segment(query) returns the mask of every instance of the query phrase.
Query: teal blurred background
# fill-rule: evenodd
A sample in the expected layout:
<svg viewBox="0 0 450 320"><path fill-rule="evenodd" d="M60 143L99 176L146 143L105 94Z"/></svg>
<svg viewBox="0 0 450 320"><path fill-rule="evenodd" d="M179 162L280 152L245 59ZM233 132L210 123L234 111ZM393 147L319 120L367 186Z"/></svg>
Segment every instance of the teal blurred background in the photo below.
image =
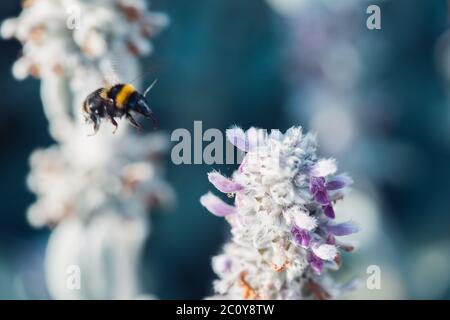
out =
<svg viewBox="0 0 450 320"><path fill-rule="evenodd" d="M448 3L444 0L358 1L351 12L360 29L348 28L360 53L360 75L356 84L343 91L354 105L344 110L354 123L349 146L332 153L326 148L323 154L337 156L341 169L354 177L356 194L363 195L350 203L364 204L346 210L369 208L374 212L368 221L379 221L370 242L351 257L346 257L349 265L359 265L355 272L364 279L364 268L370 264L386 265L386 291L380 295L361 294L355 297L450 299L450 116L449 89L443 62L445 43L443 36L448 29ZM193 120L203 120L203 129L216 128L223 130L234 124L247 128L251 126L286 129L299 124L311 131L321 127L314 121L314 112L303 98L317 86L317 70L301 64L313 65L320 56L308 55L308 43L295 41L295 28L302 27L302 17L309 17L307 12L295 18L285 16L267 2L259 0L196 0L153 0L152 8L166 12L172 23L155 41L155 54L143 62L143 69L152 69L160 81L152 93L152 105L160 120L162 130L170 133L177 128L193 129ZM26 221L25 210L34 200L34 195L27 190L25 180L29 169L28 158L34 148L52 145L39 95L39 82L32 79L19 82L12 77L11 66L21 50L16 41L1 41L0 62L2 87L0 121L0 194L2 206L0 210L0 299L48 299L44 283L42 263L49 231L32 229ZM210 294L214 277L210 265L211 257L217 253L228 236L228 228L225 222L207 213L197 199L210 188L205 174L213 168L230 175L235 166L173 165L168 154L168 179L178 194L178 205L172 212L152 214L152 233L147 242L142 270L144 288L162 298L202 298ZM365 23L368 4L378 4L382 11L382 30L367 30ZM19 1L1 1L0 20L20 13ZM345 24L347 20L336 13L323 16L323 24ZM325 50L333 51L333 33ZM311 28L310 37L314 40L315 32Z"/></svg>

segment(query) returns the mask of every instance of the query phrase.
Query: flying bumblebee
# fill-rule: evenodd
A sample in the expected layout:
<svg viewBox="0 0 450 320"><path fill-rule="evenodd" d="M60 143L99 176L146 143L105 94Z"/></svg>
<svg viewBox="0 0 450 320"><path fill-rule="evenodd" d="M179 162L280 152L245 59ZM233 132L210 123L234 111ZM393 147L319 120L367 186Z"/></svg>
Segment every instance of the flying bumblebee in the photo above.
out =
<svg viewBox="0 0 450 320"><path fill-rule="evenodd" d="M118 126L116 119L125 116L131 125L140 130L140 126L133 117L131 112L138 113L148 118L151 118L155 126L158 126L158 121L153 112L149 106L146 96L156 82L156 79L142 94L137 91L134 86L128 83L121 83L97 89L87 96L82 105L82 111L87 122L93 122L94 135L99 130L101 119L108 119L115 127L113 134L117 130Z"/></svg>

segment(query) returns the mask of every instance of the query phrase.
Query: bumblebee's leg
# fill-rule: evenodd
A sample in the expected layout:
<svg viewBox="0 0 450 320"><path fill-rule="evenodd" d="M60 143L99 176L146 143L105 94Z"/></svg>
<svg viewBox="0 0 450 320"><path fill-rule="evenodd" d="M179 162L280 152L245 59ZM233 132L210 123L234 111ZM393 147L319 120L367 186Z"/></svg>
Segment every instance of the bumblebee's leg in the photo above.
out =
<svg viewBox="0 0 450 320"><path fill-rule="evenodd" d="M126 113L126 117L129 121L132 126L139 130L141 129L141 127L132 116L130 113Z"/></svg>
<svg viewBox="0 0 450 320"><path fill-rule="evenodd" d="M115 132L116 132L118 128L118 124L115 119L111 116L110 115L109 119L114 126L115 127L113 131L113 134L115 134Z"/></svg>
<svg viewBox="0 0 450 320"><path fill-rule="evenodd" d="M106 106L106 112L111 122L115 127L114 131L113 129L113 134L117 131L118 127L118 123L115 121L114 116L114 102L112 99L108 99Z"/></svg>
<svg viewBox="0 0 450 320"><path fill-rule="evenodd" d="M92 120L94 127L93 125L94 132L88 136L92 136L94 135L98 132L100 124L99 126L99 119L93 114L91 114L90 116L91 122Z"/></svg>
<svg viewBox="0 0 450 320"><path fill-rule="evenodd" d="M160 125L159 122L158 118L156 116L152 111L148 117L151 118L151 119L153 123L153 129L158 129Z"/></svg>

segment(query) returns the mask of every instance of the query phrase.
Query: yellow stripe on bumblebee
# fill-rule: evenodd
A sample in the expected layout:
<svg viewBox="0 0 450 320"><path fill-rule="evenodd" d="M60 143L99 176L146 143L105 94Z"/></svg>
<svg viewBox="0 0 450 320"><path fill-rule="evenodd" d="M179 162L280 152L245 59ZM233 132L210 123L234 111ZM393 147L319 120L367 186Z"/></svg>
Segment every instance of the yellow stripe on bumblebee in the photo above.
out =
<svg viewBox="0 0 450 320"><path fill-rule="evenodd" d="M115 102L117 108L124 108L128 99L132 93L136 92L136 89L130 84L125 84L120 90L116 96Z"/></svg>

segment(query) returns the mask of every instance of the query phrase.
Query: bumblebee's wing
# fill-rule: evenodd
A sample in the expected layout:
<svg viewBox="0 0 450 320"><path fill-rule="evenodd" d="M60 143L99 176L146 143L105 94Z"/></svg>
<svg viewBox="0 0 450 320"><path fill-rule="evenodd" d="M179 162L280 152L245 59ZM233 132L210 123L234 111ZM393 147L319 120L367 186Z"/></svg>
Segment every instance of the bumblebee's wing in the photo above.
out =
<svg viewBox="0 0 450 320"><path fill-rule="evenodd" d="M103 76L103 85L106 87L112 86L121 82L120 79L118 70L117 66L118 64L112 57L108 57L101 60L99 65L101 72Z"/></svg>
<svg viewBox="0 0 450 320"><path fill-rule="evenodd" d="M130 54L123 50L125 49L116 48L114 51L109 52L107 56L101 59L100 64L100 68L105 80L105 86L110 85L121 83L128 83L140 73L139 65L135 58ZM138 84L137 87L141 87Z"/></svg>

